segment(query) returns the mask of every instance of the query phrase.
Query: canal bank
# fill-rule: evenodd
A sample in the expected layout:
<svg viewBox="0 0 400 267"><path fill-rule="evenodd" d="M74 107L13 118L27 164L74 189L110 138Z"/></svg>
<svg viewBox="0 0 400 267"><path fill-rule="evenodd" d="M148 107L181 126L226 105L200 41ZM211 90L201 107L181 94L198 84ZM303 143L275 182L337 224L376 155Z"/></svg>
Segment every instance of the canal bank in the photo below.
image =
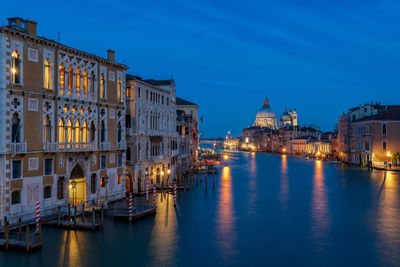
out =
<svg viewBox="0 0 400 267"><path fill-rule="evenodd" d="M297 157L238 152L234 157L230 157L226 165L220 168L215 180L215 190L212 189L212 179L208 179L208 190L206 194L204 174L192 190L179 192L175 209L171 193L164 198L158 197L157 214L132 224L105 218L103 230L95 232L72 231L47 228L43 231L43 249L29 254L21 252L0 252L0 266L59 266L176 265L181 266L252 265L261 264L277 266L302 265L313 266L396 265L400 260L400 178L398 173L377 171L370 172L347 166L343 167Z"/></svg>

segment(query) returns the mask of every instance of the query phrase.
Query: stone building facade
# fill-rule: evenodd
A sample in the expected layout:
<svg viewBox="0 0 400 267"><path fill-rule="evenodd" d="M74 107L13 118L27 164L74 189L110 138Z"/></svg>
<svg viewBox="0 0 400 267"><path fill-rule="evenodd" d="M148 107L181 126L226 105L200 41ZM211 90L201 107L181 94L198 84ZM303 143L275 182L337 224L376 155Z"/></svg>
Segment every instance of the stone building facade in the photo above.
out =
<svg viewBox="0 0 400 267"><path fill-rule="evenodd" d="M40 200L43 211L50 210L62 204L86 202L90 204L97 204L102 201L118 198L124 195L124 178L125 122L125 72L127 67L114 61L114 52L109 50L107 59L96 56L61 44L36 35L36 22L19 18L10 18L7 26L0 27L0 190L0 218L7 216L11 223L20 216L33 217L36 201Z"/></svg>
<svg viewBox="0 0 400 267"><path fill-rule="evenodd" d="M126 155L127 161L126 190L132 192L140 192L145 190L145 184L147 180L150 185L162 186L166 184L168 180L174 178L176 166L176 157L179 153L178 144L178 135L176 129L176 99L175 84L173 80L144 80L139 77L131 75L127 75L127 100L126 104L127 114L127 148Z"/></svg>

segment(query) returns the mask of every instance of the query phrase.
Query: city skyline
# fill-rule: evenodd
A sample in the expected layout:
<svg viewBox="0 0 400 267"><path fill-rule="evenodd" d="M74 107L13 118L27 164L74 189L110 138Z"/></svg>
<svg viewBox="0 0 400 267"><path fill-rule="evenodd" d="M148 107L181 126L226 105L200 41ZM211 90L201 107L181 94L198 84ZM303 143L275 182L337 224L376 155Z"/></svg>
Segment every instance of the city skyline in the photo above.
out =
<svg viewBox="0 0 400 267"><path fill-rule="evenodd" d="M6 2L0 13L4 25L7 17L20 16L38 21L38 35L57 40L60 31L60 42L106 58L106 49L116 49L116 60L131 67L127 73L149 78L162 79L174 78L179 92L178 96L192 101L201 106L200 113L204 120L200 127L206 137L224 136L229 129L233 135L239 135L242 129L252 124L265 96L270 99L272 109L280 116L286 106L298 109L299 123L320 125L322 130L328 131L333 129L339 115L349 107L371 101L378 101L382 104L394 104L399 94L396 90L399 86L396 64L400 58L398 47L400 40L393 25L398 24L399 4L394 1L367 2L363 1L320 3L313 0L307 7L291 1L254 1L252 5L242 5L238 2L232 2L227 7L223 3L187 1L151 2L78 2L82 12L76 12L76 2L71 2L68 6L50 2L45 10L40 5L23 2L18 10L13 10L13 4ZM97 17L107 11L107 17Z"/></svg>

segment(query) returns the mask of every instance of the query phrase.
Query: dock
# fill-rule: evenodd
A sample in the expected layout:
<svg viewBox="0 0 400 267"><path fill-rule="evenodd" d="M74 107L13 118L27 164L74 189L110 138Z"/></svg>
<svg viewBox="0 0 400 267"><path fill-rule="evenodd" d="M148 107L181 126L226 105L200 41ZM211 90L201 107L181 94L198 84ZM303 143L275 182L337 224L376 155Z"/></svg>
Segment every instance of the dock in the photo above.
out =
<svg viewBox="0 0 400 267"><path fill-rule="evenodd" d="M40 232L36 233L36 227L32 227L31 228L29 224L25 226L25 233L24 233L21 220L17 229L11 230L7 223L5 226L1 236L0 237L0 248L6 250L12 249L19 250L24 250L28 252L35 249L41 248L42 244L42 237L41 224L39 224L39 231Z"/></svg>
<svg viewBox="0 0 400 267"><path fill-rule="evenodd" d="M154 206L144 206L140 207L134 207L133 210L132 221L135 221L140 219L141 218L145 217L150 216L156 213L156 207ZM106 214L114 217L114 219L119 220L129 220L130 216L129 215L129 210L127 209L112 209L114 210L110 210L106 211Z"/></svg>

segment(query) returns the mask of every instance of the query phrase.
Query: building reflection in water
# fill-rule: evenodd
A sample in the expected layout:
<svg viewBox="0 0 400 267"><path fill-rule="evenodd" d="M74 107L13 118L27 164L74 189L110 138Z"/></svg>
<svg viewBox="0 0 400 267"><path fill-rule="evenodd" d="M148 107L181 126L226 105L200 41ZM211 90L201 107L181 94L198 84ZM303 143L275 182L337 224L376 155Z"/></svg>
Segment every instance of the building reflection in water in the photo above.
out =
<svg viewBox="0 0 400 267"><path fill-rule="evenodd" d="M256 214L256 203L258 195L258 180L257 166L255 154L253 151L251 154L251 158L249 162L250 163L250 167L248 177L248 204L247 213L251 215L252 215Z"/></svg>
<svg viewBox="0 0 400 267"><path fill-rule="evenodd" d="M317 249L321 249L324 244L326 245L324 238L327 237L327 232L329 227L330 221L328 209L325 180L322 160L315 160L315 164L313 182L312 196L311 211L311 233Z"/></svg>
<svg viewBox="0 0 400 267"><path fill-rule="evenodd" d="M236 219L234 214L233 199L233 192L231 170L227 165L222 170L221 180L219 184L220 193L217 205L216 229L217 237L217 246L223 259L228 263L232 255L236 254L234 248L236 239L235 222Z"/></svg>
<svg viewBox="0 0 400 267"><path fill-rule="evenodd" d="M285 211L288 209L289 189L288 175L287 156L282 154L281 159L281 169L280 174L281 172L280 183L280 191L279 198L281 205L282 210Z"/></svg>
<svg viewBox="0 0 400 267"><path fill-rule="evenodd" d="M179 237L178 230L178 223L176 211L173 204L173 196L170 194L161 195L163 194L157 194L157 212L155 216L154 226L151 233L149 243L149 253L152 257L152 264L163 263L168 265L172 265L176 264L177 253Z"/></svg>
<svg viewBox="0 0 400 267"><path fill-rule="evenodd" d="M399 263L391 262L387 262L388 259L394 259L390 256L399 253L400 243L400 230L398 227L398 223L400 220L399 197L400 192L398 179L400 178L397 174L389 171L389 172L383 174L383 177L378 196L378 207L376 220L374 220L375 225L378 236L378 241L380 249L382 264L396 265Z"/></svg>

